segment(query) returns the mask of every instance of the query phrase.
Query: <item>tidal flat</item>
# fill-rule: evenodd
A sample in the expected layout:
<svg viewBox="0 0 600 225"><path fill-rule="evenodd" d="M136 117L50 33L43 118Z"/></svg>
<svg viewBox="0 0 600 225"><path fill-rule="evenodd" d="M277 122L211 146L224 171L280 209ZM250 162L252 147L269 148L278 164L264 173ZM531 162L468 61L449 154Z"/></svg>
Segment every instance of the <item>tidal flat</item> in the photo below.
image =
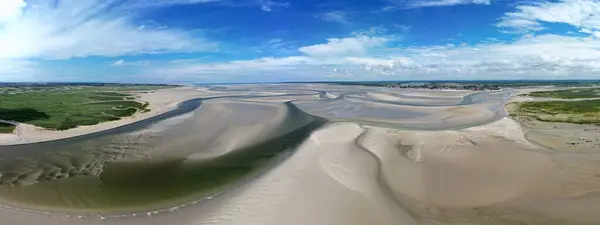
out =
<svg viewBox="0 0 600 225"><path fill-rule="evenodd" d="M489 91L406 90L401 89L329 84L262 84L258 85L210 85L160 90L140 97L149 100L149 108L164 112L116 126L96 132L79 135L65 131L65 139L37 143L21 142L0 147L0 215L6 224L23 225L39 224L56 225L118 225L209 224L238 225L242 224L329 225L399 224L414 225L503 225L526 224L545 225L564 224L587 225L600 221L597 197L600 181L597 170L599 157L592 125L537 121L528 123L510 113L514 104L522 102L524 90L509 89Z"/></svg>

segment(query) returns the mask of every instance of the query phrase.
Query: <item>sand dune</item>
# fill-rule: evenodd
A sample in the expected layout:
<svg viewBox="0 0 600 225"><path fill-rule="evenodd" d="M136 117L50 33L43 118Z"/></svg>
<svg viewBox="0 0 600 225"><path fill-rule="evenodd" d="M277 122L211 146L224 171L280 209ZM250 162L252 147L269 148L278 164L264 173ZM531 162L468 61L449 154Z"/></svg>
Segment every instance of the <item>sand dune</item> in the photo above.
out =
<svg viewBox="0 0 600 225"><path fill-rule="evenodd" d="M376 163L366 153L362 153L353 146L354 138L361 134L362 129L355 125L346 124L333 126L327 129L316 132L307 142L300 147L295 155L270 173L254 182L242 192L229 198L223 209L228 209L209 214L207 218L215 224L320 224L326 225L337 224L395 224L397 220L393 214L387 213L381 197L375 199L377 192L376 184L374 176ZM335 138L332 134L339 137Z"/></svg>
<svg viewBox="0 0 600 225"><path fill-rule="evenodd" d="M366 148L371 150L387 161L384 165L384 174L387 180L399 196L407 196L416 201L436 206L455 208L472 207L477 207L505 201L519 196L532 188L547 176L551 166L550 160L543 155L519 149L523 147L506 140L489 136L485 139L472 139L468 131L430 132L409 132L393 131L387 135L375 127L363 142ZM397 155L392 150L398 146ZM432 142L426 140L437 140Z"/></svg>
<svg viewBox="0 0 600 225"><path fill-rule="evenodd" d="M325 85L284 84L280 85L226 85L174 91L155 105L166 109L184 99L199 96L217 98L207 99L193 112L163 120L128 132L100 136L71 143L64 140L51 143L4 147L0 161L0 202L20 209L0 207L1 224L20 225L42 224L53 225L216 225L265 224L288 225L363 225L367 224L390 225L468 225L597 224L600 219L598 162L600 154L550 150L529 141L528 132L513 120L504 117L503 106L507 92L487 93L423 91ZM129 209L123 206L148 206L160 202L159 207ZM371 102L369 97L393 102ZM316 131L325 121L313 115L325 118L330 122ZM414 103L425 103L419 106L404 103Z"/></svg>

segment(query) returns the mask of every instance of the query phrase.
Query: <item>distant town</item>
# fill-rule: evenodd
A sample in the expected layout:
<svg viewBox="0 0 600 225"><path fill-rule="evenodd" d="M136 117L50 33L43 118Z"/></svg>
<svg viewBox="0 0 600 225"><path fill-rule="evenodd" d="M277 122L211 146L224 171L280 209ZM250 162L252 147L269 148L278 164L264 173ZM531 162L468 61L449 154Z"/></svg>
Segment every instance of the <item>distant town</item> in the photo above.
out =
<svg viewBox="0 0 600 225"><path fill-rule="evenodd" d="M500 90L503 88L513 88L526 87L545 86L568 87L573 87L596 86L600 85L600 81L596 80L546 80L542 81L530 80L507 80L505 81L376 81L354 82L323 82L328 84L343 85L356 85L378 87L397 88L401 89L430 90L460 90L487 91Z"/></svg>
<svg viewBox="0 0 600 225"><path fill-rule="evenodd" d="M476 91L497 90L501 90L500 86L496 85L484 84L461 84L457 83L439 84L434 84L430 83L422 84L403 83L401 84L384 85L384 87L392 88L413 89L419 89L442 90L469 90Z"/></svg>

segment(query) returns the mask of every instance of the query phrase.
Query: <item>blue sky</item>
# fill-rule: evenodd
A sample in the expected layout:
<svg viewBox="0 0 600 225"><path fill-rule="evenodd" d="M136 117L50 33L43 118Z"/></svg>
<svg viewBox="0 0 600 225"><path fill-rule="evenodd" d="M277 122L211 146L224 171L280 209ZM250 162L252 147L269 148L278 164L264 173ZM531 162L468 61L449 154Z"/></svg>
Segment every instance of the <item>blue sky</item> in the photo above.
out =
<svg viewBox="0 0 600 225"><path fill-rule="evenodd" d="M289 81L479 79L600 79L600 0L551 0L529 1L495 0L1 0L0 5L0 81L89 81L150 83L177 82L258 82Z"/></svg>

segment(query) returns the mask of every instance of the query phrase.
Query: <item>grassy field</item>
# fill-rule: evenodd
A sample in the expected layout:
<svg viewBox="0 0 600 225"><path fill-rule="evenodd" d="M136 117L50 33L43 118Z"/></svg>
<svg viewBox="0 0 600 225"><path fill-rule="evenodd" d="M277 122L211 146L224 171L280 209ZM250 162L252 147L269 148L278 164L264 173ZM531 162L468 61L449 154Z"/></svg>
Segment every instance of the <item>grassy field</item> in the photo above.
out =
<svg viewBox="0 0 600 225"><path fill-rule="evenodd" d="M17 126L11 125L13 124L4 123L0 123L0 133L13 133L16 127Z"/></svg>
<svg viewBox="0 0 600 225"><path fill-rule="evenodd" d="M0 88L0 119L15 121L31 124L49 129L58 130L64 130L73 128L84 125L92 125L107 121L119 120L120 118L131 116L139 112L147 112L148 103L143 102L134 101L138 92L143 91L148 92L162 87L158 86L145 87L141 86L128 87L124 86L113 87L109 86L99 87L71 86L61 86L57 87L27 87L19 88L12 87Z"/></svg>
<svg viewBox="0 0 600 225"><path fill-rule="evenodd" d="M600 96L600 88L578 88L574 89L570 89L551 91L547 91L533 92L528 94L529 96L536 97L557 98L566 99L589 98L599 98Z"/></svg>
<svg viewBox="0 0 600 225"><path fill-rule="evenodd" d="M600 124L600 100L584 100L580 101L554 101L509 103L506 107L510 115L517 118L522 117L535 119L540 121L551 122L561 122L583 124Z"/></svg>

